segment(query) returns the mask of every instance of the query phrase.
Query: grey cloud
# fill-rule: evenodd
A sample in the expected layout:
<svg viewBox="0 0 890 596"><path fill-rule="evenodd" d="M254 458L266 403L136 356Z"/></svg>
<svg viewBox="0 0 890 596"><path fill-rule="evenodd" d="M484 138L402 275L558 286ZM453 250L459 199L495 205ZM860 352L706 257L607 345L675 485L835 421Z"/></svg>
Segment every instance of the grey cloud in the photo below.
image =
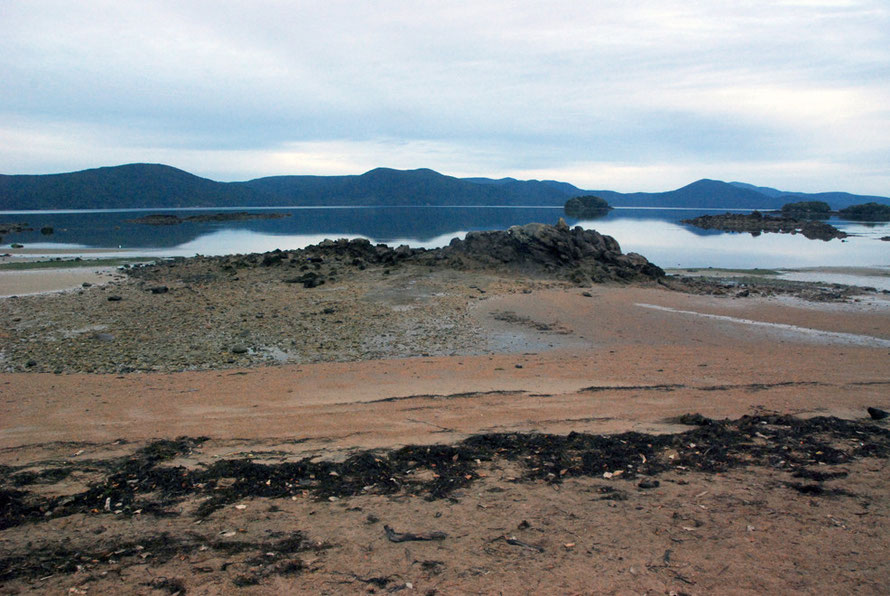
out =
<svg viewBox="0 0 890 596"><path fill-rule="evenodd" d="M257 2L241 5L213 2L29 2L6 0L0 30L0 65L5 79L0 91L0 118L93 128L120 145L132 138L132 148L253 151L258 157L293 143L330 141L364 143L385 139L426 142L492 154L491 167L541 169L579 162L686 163L810 159L813 155L830 156L838 144L836 130L830 138L832 107L813 109L811 120L782 117L795 112L788 89L798 90L805 103L809 89L861 90L848 101L890 101L890 11L881 0L838 2L751 2L738 4L644 0L635 3L469 2L432 3L382 2ZM887 130L889 119L852 102L848 107L852 129ZM890 144L890 140L856 157L876 164ZM444 162L422 165L445 170L448 156L436 153ZM771 110L770 93L780 105ZM745 90L760 97L750 102Z"/></svg>

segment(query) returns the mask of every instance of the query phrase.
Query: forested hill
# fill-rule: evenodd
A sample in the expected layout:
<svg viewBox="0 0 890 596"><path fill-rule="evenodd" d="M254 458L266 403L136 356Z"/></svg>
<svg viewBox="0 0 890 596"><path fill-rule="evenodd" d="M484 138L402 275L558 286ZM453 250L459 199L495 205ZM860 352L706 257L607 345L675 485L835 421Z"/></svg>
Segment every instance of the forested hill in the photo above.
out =
<svg viewBox="0 0 890 596"><path fill-rule="evenodd" d="M0 209L9 210L40 209L104 209L150 207L203 207L249 205L259 205L261 198L255 192L239 183L222 183L199 177L169 166L154 164L130 164L61 174L41 175L0 175Z"/></svg>
<svg viewBox="0 0 890 596"><path fill-rule="evenodd" d="M649 193L621 193L605 190L586 191L605 199L614 206L623 206L650 207L657 206L668 207L737 209L779 209L786 203L810 200L826 201L836 210L852 205L873 202L890 204L890 198L839 192L819 193L806 193L780 190L735 182L729 183L715 180L703 179L673 191Z"/></svg>
<svg viewBox="0 0 890 596"><path fill-rule="evenodd" d="M551 181L451 177L428 169L404 170L378 168L361 175L333 176L273 176L242 182L223 183L200 177L169 166L157 164L130 164L61 174L41 175L0 175L0 210L93 209L199 207L403 205L478 206L561 206L571 197L593 194L605 198L612 206L777 209L787 202L806 200L825 200L835 209L866 202L890 203L889 198L847 194L839 192L811 194L785 191L742 183L701 180L676 190L652 193L623 193L607 190L584 190L565 182Z"/></svg>

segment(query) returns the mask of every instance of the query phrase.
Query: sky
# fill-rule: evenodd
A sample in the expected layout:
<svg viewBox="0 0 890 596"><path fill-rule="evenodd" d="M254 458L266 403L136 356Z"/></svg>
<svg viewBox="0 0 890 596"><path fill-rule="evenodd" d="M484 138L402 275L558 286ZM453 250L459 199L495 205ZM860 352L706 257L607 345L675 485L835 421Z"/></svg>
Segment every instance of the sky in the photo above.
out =
<svg viewBox="0 0 890 596"><path fill-rule="evenodd" d="M449 175L562 180L583 188L628 191L669 191L701 178L739 181L797 191L842 191L890 196L890 2L883 0L596 0L568 2L505 0L250 1L0 0L0 174L45 174L137 162L165 163L214 180L229 181L284 174L359 174L379 166L406 169L427 167Z"/></svg>

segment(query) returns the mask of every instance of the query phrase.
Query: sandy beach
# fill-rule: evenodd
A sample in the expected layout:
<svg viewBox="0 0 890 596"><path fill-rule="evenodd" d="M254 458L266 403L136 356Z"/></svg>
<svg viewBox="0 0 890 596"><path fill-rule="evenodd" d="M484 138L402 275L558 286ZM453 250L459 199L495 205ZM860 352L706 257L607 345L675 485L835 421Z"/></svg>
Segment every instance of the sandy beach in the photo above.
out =
<svg viewBox="0 0 890 596"><path fill-rule="evenodd" d="M436 593L812 593L830 584L842 592L880 594L890 578L887 489L890 434L885 421L871 421L866 408L890 409L890 299L879 291L819 302L751 287L713 295L679 292L654 283L576 285L560 281L482 271L435 270L411 265L353 271L312 290L273 282L271 268L258 266L210 278L216 262L127 278L77 292L3 300L6 372L0 375L2 493L9 503L0 542L7 555L0 572L5 592L89 593L361 593L399 591ZM280 330L300 334L313 351L270 352ZM211 314L191 327L198 310ZM236 339L250 349L233 354Z"/></svg>
<svg viewBox="0 0 890 596"><path fill-rule="evenodd" d="M102 285L112 280L121 278L116 274L115 268L105 267L86 267L13 271L0 271L0 297L21 296L74 290L80 288L85 284L94 285Z"/></svg>

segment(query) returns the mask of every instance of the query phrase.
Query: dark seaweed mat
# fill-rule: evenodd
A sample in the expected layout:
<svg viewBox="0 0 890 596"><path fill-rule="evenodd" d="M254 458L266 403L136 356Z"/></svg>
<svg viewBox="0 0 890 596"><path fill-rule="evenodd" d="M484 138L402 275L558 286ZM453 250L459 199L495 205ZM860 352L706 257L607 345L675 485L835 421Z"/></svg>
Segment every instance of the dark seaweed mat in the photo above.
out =
<svg viewBox="0 0 890 596"><path fill-rule="evenodd" d="M160 464L197 448L206 438L183 438L153 442L127 457L88 464L107 476L81 493L69 497L44 498L28 492L15 467L0 469L0 529L77 513L106 514L106 502L111 511L163 514L186 497L206 497L195 514L205 516L226 505L248 497L282 498L306 492L319 499L350 496L365 493L390 494L401 492L424 495L430 499L444 498L478 478L479 462L499 458L522 462L525 478L559 482L565 477L596 476L621 470L624 478L632 479L640 474L655 475L669 469L718 472L742 465L767 465L796 473L800 477L817 479L805 466L819 464L840 464L859 457L890 457L890 431L878 424L827 417L804 419L774 415L745 416L737 420L712 420L693 413L675 420L696 428L674 435L649 435L632 432L617 435L567 434L477 434L455 445L409 446L389 452L360 452L341 462L303 460L268 464L242 459L223 460L195 469ZM67 475L64 462L47 475L60 478ZM658 456L666 449L673 449L677 455L671 460ZM420 480L417 471L433 472L431 480Z"/></svg>
<svg viewBox="0 0 890 596"><path fill-rule="evenodd" d="M33 578L87 571L97 566L115 563L126 565L138 562L147 562L153 565L162 564L176 557L196 552L200 549L211 550L228 557L246 553L255 553L253 557L242 561L253 568L253 572L235 578L236 582L249 576L255 579L257 584L265 576L273 574L285 575L298 573L303 567L302 561L290 557L296 553L327 548L306 539L302 532L296 531L279 540L262 542L209 540L197 535L179 537L164 533L137 541L99 540L89 550L74 548L64 544L31 548L25 553L0 557L0 581L7 581L18 578ZM171 580L169 587L180 585L176 580ZM157 589L166 586L152 585ZM142 559L149 554L151 559Z"/></svg>
<svg viewBox="0 0 890 596"><path fill-rule="evenodd" d="M819 482L840 477L809 470L806 466L844 463L862 457L890 458L890 431L877 423L825 417L805 419L775 415L745 416L736 420L714 420L691 413L675 420L695 428L674 435L649 435L631 432L616 435L515 433L474 435L455 445L409 446L389 452L360 452L341 462L303 460L268 464L242 459L223 460L193 469L163 463L198 448L206 438L183 438L153 442L127 457L88 463L55 462L52 472L39 473L23 482L23 472L11 466L0 467L0 529L78 513L92 515L131 514L180 515L170 509L188 497L205 498L194 514L202 518L229 504L250 497L282 498L307 493L319 499L370 493L383 494L406 493L425 495L428 499L453 498L454 491L475 482L481 462L499 458L519 462L525 471L521 480L557 483L568 477L594 476L621 471L625 480L675 469L711 473L746 465L768 466ZM83 492L69 497L46 498L23 490L32 482L45 482L86 466L106 476ZM32 569L27 576L64 570L68 567L39 567L39 561L79 560L77 556L60 551L36 557L31 566L14 557L0 558L0 579L19 573L13 569ZM788 487L810 495L842 495L844 491L822 490L820 486L788 483ZM191 543L165 539L177 553L189 549ZM676 453L673 460L662 456L667 449ZM130 548L118 545L114 551Z"/></svg>

